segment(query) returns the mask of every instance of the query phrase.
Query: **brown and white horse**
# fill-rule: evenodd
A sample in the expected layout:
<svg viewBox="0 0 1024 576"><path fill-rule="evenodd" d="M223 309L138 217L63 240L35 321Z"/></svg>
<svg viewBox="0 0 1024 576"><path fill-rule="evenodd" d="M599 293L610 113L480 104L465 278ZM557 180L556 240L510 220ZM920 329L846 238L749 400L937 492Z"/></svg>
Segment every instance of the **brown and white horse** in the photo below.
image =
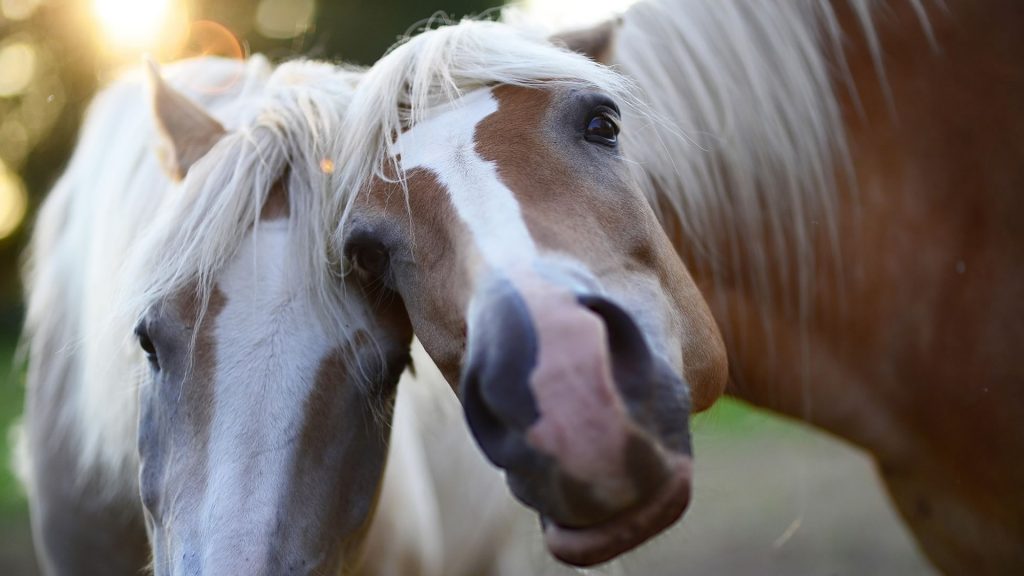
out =
<svg viewBox="0 0 1024 576"><path fill-rule="evenodd" d="M729 349L731 394L813 423L870 450L898 508L930 558L945 573L1000 574L1024 570L1024 372L1024 230L1016 222L1024 213L1024 6L1012 0L773 2L662 1L641 3L590 41L595 55L633 79L656 114L692 134L711 134L704 153L682 146L659 127L632 132L626 154L644 168L644 186L712 308Z"/></svg>
<svg viewBox="0 0 1024 576"><path fill-rule="evenodd" d="M29 381L22 451L37 551L46 574L138 574L150 564L156 574L323 574L353 568L377 498L386 454L395 385L407 362L411 331L400 303L365 294L344 277L328 243L333 227L325 207L333 190L324 142L339 128L353 73L323 64L296 61L274 69L256 57L246 63L206 58L173 66L172 82L190 93L191 100L152 73L150 106L139 78L120 81L97 97L69 168L46 201L33 240L28 286ZM164 169L151 148L161 147Z"/></svg>
<svg viewBox="0 0 1024 576"><path fill-rule="evenodd" d="M692 404L704 409L722 392L726 378L724 349L711 315L631 174L629 164L617 147L618 104L628 88L619 76L579 55L529 40L497 24L473 23L418 36L367 70L353 98L340 151L340 187L360 191L346 207L339 236L342 249L363 281L401 296L419 340L452 385L457 383L468 421L487 458L505 470L514 495L541 513L549 548L560 558L582 566L603 561L635 546L672 523L689 503L691 471L688 419ZM516 85L551 80L541 90ZM498 79L506 86L486 87Z"/></svg>
<svg viewBox="0 0 1024 576"><path fill-rule="evenodd" d="M708 406L722 391L726 370L718 328L729 352L731 393L819 425L872 451L899 507L936 565L949 572L1000 573L1024 566L1024 464L1024 374L1018 359L1024 351L1024 240L1015 221L1024 211L1018 192L1024 180L1024 11L1019 3L951 1L937 7L913 0L810 2L681 0L639 4L616 23L560 39L628 76L630 80L500 23L466 22L417 35L376 64L357 89L345 130L343 184L360 193L347 201L338 238L364 280L401 296L426 350L460 392L468 422L487 457L506 470L513 493L543 516L548 548L568 562L591 565L633 547L675 520L687 503L689 475L687 412Z"/></svg>

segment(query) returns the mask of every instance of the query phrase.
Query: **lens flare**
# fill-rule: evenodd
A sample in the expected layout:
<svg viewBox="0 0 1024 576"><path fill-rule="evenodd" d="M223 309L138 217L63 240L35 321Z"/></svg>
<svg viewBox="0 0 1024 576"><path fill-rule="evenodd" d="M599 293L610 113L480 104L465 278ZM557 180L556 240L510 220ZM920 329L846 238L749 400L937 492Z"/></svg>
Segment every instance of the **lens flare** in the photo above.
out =
<svg viewBox="0 0 1024 576"><path fill-rule="evenodd" d="M187 58L194 57L216 56L233 59L245 59L247 55L247 47L225 26L217 22L206 20L200 20L190 24L188 36L188 40L180 55ZM236 73L221 79L217 83L192 81L188 81L189 89L206 94L218 94L227 92L234 88L244 77L244 70L240 67Z"/></svg>
<svg viewBox="0 0 1024 576"><path fill-rule="evenodd" d="M17 21L25 20L31 17L43 0L0 0L0 12L6 19Z"/></svg>
<svg viewBox="0 0 1024 576"><path fill-rule="evenodd" d="M187 56L218 56L227 58L240 59L246 58L245 48L240 40L226 27L220 23L208 20L201 20L193 23L190 27L188 45L186 49Z"/></svg>

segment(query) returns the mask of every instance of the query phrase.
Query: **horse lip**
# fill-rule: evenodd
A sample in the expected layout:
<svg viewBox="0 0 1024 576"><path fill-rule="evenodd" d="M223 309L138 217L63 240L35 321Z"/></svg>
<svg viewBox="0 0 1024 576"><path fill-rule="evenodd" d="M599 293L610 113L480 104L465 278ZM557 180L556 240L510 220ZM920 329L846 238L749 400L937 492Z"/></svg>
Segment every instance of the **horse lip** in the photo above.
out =
<svg viewBox="0 0 1024 576"><path fill-rule="evenodd" d="M571 528L558 525L546 519L542 519L545 542L550 552L562 562L581 567L587 567L608 561L639 546L668 527L681 517L688 505L690 499L692 472L692 462L689 457L675 456L670 464L670 474L656 495L651 499L597 525L584 528Z"/></svg>

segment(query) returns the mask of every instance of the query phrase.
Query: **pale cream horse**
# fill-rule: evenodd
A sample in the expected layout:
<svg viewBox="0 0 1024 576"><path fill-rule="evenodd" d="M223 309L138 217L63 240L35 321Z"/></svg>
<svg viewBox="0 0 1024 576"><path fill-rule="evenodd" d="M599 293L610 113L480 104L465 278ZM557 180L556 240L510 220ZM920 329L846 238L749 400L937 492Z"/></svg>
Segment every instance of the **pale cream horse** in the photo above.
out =
<svg viewBox="0 0 1024 576"><path fill-rule="evenodd" d="M329 65L299 61L273 68L259 57L245 63L206 58L169 67L170 87L152 70L149 93L137 73L103 91L92 105L71 164L47 199L34 232L28 274L28 391L21 455L39 561L46 574L137 574L150 565L156 574L318 574L357 569L361 546L377 499L386 453L395 385L407 362L411 331L400 304L366 295L343 275L343 266L330 247L329 197L333 192L325 135L337 133L354 73Z"/></svg>

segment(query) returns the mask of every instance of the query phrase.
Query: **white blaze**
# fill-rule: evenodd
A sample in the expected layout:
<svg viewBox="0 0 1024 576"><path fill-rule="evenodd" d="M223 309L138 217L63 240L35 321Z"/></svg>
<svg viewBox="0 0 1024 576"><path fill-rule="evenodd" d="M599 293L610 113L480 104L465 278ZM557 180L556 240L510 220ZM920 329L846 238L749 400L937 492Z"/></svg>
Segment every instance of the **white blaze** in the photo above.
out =
<svg viewBox="0 0 1024 576"><path fill-rule="evenodd" d="M475 149L474 138L477 124L498 110L498 102L489 89L481 89L472 92L401 134L396 144L397 152L401 154L401 169L407 172L419 168L431 171L446 189L458 216L467 226L484 261L493 268L507 268L532 261L536 257L537 249L524 221L517 201L512 191L500 181L496 164L481 157Z"/></svg>
<svg viewBox="0 0 1024 576"><path fill-rule="evenodd" d="M230 561L236 555L249 554L274 534L282 494L288 487L294 463L294 443L301 432L307 396L313 388L319 364L334 344L294 275L299 274L289 249L287 221L260 222L258 232L252 232L231 264L227 266L218 284L227 301L215 323L216 354L215 406L207 457L212 471L205 498L203 521L216 540L208 542L203 568L216 573L219 562ZM244 512L245 524L239 525L238 518Z"/></svg>

